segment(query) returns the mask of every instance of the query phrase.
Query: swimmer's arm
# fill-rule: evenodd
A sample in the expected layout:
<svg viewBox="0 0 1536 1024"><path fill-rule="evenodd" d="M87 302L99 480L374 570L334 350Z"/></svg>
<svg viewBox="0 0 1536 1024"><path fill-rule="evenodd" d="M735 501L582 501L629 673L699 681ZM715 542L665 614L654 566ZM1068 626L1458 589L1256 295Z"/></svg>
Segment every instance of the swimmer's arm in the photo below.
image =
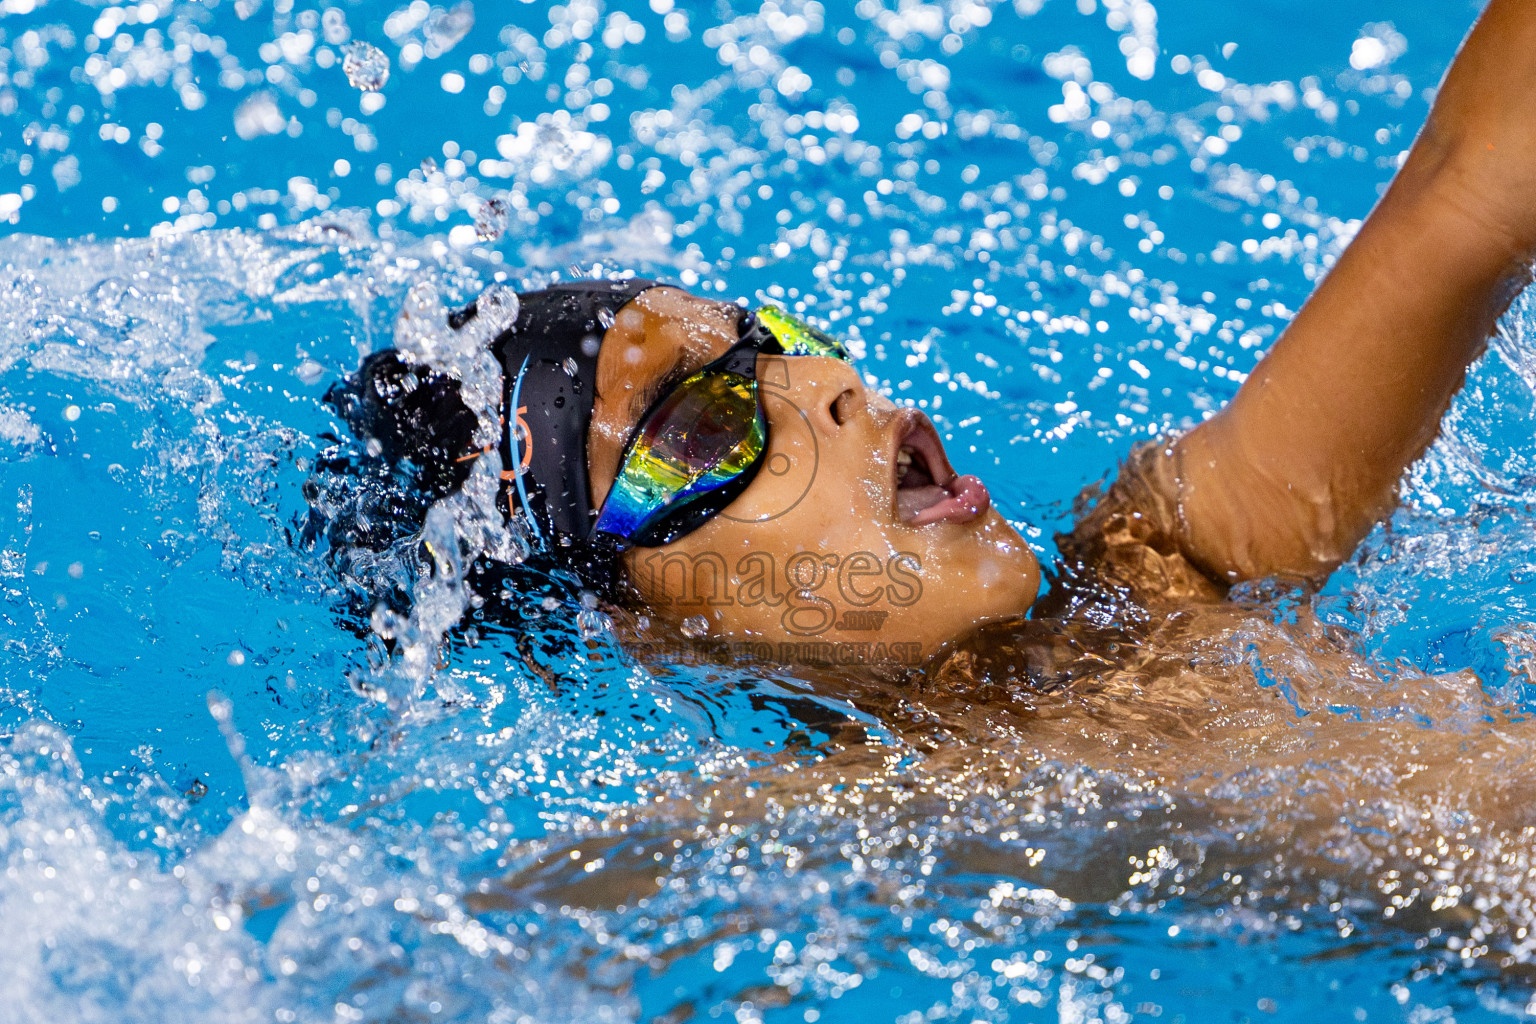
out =
<svg viewBox="0 0 1536 1024"><path fill-rule="evenodd" d="M1453 63L1428 119L1403 168L1336 265L1227 407L1176 444L1184 548L1211 574L1232 581L1282 573L1318 578L1333 570L1395 505L1401 475L1436 436L1440 419L1512 297L1527 282L1536 242L1536 4L1526 0L1492 0Z"/></svg>

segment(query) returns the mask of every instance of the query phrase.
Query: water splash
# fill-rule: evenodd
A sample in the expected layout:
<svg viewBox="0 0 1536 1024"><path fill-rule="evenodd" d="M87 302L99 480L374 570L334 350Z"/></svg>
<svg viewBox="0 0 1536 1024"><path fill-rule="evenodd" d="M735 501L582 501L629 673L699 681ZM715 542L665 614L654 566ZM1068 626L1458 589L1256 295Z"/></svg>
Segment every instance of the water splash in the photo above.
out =
<svg viewBox="0 0 1536 1024"><path fill-rule="evenodd" d="M478 557L520 563L529 543L495 515L493 457L416 533L381 547L294 543L333 421L317 398L365 353L393 343L465 377L489 439L499 384L482 343L516 311L507 290L571 265L655 273L706 294L776 300L856 338L873 379L936 415L953 449L1007 468L999 495L1044 544L1081 484L1104 474L1128 442L1198 418L1230 395L1349 238L1398 158L1455 41L1409 7L1385 24L1263 28L1242 5L1191 15L1172 3L687 6L658 1L646 9L580 3L520 7L513 25L428 4L402 5L384 29L400 53L387 107L346 74L347 17L307 5L10 6L0 114L18 124L0 159L0 218L68 243L15 234L0 243L4 474L0 818L8 1005L37 1019L681 1019L707 1016L1002 1020L1028 1014L1111 1020L1306 1012L1330 988L1372 1016L1518 1014L1531 930L1524 734L1465 675L1519 700L1529 671L1529 311L1517 310L1407 489L1408 504L1303 624L1294 599L1257 592L1202 643L1164 637L1175 675L1162 690L1129 673L1091 696L1019 694L956 671L953 694L932 683L815 676L729 663L702 650L636 659L617 645L634 630L559 579L510 579L493 607L463 585ZM471 332L448 332L442 315L500 278ZM1398 770L1462 745L1444 773ZM507 222L493 240L475 222L499 199ZM1492 765L1498 786L1466 786L1465 763ZM210 687L227 695L224 729L206 711ZM401 132L396 110L442 110ZM227 161L203 152L236 125ZM1250 683L1234 700L1211 675Z"/></svg>

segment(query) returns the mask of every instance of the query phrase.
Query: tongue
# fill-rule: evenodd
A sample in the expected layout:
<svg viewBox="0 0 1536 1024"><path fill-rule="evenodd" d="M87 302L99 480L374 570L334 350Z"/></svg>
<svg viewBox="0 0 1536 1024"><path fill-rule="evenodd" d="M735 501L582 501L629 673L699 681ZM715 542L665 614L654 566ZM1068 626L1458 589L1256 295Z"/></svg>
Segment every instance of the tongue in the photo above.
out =
<svg viewBox="0 0 1536 1024"><path fill-rule="evenodd" d="M900 519L909 525L920 526L938 522L968 523L984 513L990 508L990 496L984 484L975 475L956 476L946 487L934 484L897 490L897 509Z"/></svg>

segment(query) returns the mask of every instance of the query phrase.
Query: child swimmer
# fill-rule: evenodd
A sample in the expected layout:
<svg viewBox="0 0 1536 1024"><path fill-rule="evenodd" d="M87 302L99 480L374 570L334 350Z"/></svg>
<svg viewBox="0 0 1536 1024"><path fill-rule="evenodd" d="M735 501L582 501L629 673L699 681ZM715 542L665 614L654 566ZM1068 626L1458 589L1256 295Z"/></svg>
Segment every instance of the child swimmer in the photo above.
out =
<svg viewBox="0 0 1536 1024"><path fill-rule="evenodd" d="M1061 541L1060 581L1037 606L1042 570L1027 544L993 507L983 482L954 470L928 417L868 389L838 341L772 307L751 312L650 281L582 281L522 296L517 322L493 342L505 383L500 451L506 515L519 518L556 564L614 601L645 609L651 636L695 635L788 660L919 663L981 632L1012 636L990 668L967 662L966 674L1050 688L1112 663L1091 648L1136 649L1170 613L1219 605L1234 584L1274 577L1320 584L1395 505L1400 477L1435 437L1442 416L1504 309L1528 280L1536 241L1536 60L1536 4L1491 0L1451 67L1408 159L1348 250L1221 413L1181 436L1138 448L1100 502ZM452 379L381 352L331 398L357 436L376 442L386 459L415 466L426 494L440 497L462 484L475 457L475 422ZM473 305L452 319L459 328L479 314Z"/></svg>

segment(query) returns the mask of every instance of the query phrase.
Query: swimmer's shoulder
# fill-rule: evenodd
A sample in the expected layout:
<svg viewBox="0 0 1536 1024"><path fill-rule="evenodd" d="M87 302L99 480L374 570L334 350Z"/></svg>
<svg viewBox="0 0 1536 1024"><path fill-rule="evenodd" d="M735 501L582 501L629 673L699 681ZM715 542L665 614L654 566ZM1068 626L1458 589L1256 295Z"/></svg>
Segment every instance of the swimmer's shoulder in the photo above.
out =
<svg viewBox="0 0 1536 1024"><path fill-rule="evenodd" d="M1137 444L1122 463L1111 485L1100 493L1092 488L1079 499L1079 514L1071 530L1055 538L1062 557L1059 572L1064 592L1076 586L1111 591L1138 602L1175 603L1221 601L1228 587L1196 562L1186 542L1187 531L1180 509L1179 455L1175 438L1165 437Z"/></svg>

